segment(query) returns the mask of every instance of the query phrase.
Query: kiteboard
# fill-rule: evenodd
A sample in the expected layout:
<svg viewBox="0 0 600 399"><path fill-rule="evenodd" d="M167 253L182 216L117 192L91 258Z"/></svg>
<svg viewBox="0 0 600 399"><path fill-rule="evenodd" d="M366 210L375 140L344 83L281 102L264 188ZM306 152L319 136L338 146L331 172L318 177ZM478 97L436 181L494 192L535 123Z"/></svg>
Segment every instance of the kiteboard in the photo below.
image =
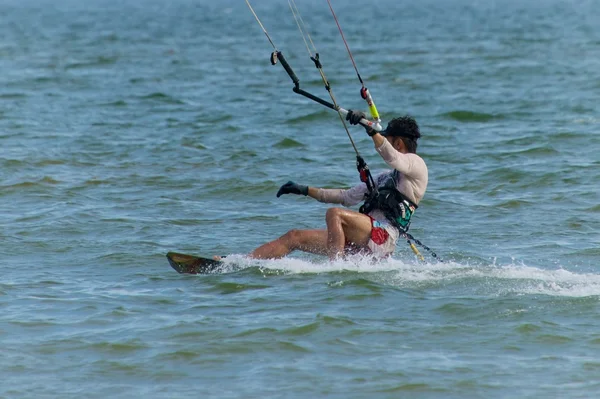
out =
<svg viewBox="0 0 600 399"><path fill-rule="evenodd" d="M222 261L196 256L172 252L170 252L166 255L169 262L170 266L180 274L208 274L213 272L223 265Z"/></svg>

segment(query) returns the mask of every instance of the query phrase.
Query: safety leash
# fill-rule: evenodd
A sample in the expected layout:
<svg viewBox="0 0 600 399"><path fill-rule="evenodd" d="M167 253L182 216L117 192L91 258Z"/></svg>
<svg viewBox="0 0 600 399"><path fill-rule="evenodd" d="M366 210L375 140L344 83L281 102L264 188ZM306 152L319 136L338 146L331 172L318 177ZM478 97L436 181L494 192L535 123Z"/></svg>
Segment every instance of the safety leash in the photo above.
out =
<svg viewBox="0 0 600 399"><path fill-rule="evenodd" d="M415 254L421 261L426 261L422 255L419 251L414 243L415 243L430 253L431 256L440 262L444 262L433 250L424 244L409 233L408 232L404 232L400 233L406 238L408 244Z"/></svg>

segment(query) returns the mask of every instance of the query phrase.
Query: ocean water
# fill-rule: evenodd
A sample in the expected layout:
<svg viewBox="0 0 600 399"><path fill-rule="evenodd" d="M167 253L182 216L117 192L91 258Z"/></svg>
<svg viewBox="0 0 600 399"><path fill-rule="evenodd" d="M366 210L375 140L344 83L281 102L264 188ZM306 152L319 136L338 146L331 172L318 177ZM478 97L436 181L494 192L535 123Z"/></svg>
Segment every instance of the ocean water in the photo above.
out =
<svg viewBox="0 0 600 399"><path fill-rule="evenodd" d="M385 121L407 112L417 118L423 134L418 150L429 166L430 184L410 230L445 261L418 261L402 241L392 259L376 264L358 257L335 261L299 253L278 261L251 261L242 255L293 228L323 228L327 205L294 196L274 197L279 186L289 180L320 187L348 187L358 182L354 152L336 114L292 92L292 83L281 67L268 63L272 48L243 1L163 0L4 0L0 6L0 398L187 398L596 398L600 390L600 60L600 9L595 1L549 0L347 1L331 0L360 70ZM325 0L296 0L340 106L365 110L357 77ZM255 0L254 7L277 47L285 54L305 89L328 98L285 1ZM219 274L203 276L178 275L165 261L168 250L203 255L230 254ZM375 173L386 168L361 128L350 128L358 149Z"/></svg>

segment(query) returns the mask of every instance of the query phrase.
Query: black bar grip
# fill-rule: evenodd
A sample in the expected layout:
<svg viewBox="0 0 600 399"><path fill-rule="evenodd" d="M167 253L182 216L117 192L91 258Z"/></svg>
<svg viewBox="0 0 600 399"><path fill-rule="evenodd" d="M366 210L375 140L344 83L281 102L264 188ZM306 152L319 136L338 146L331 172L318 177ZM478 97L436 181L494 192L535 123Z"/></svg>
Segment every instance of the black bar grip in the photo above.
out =
<svg viewBox="0 0 600 399"><path fill-rule="evenodd" d="M293 91L298 94L302 95L314 101L331 109L336 110L336 108L333 104L314 95L304 90L299 88L299 86L293 87Z"/></svg>
<svg viewBox="0 0 600 399"><path fill-rule="evenodd" d="M282 65L294 83L294 84L297 88L299 85L299 80L295 74L291 67L287 62L282 52L278 51L277 53L277 57L281 62Z"/></svg>

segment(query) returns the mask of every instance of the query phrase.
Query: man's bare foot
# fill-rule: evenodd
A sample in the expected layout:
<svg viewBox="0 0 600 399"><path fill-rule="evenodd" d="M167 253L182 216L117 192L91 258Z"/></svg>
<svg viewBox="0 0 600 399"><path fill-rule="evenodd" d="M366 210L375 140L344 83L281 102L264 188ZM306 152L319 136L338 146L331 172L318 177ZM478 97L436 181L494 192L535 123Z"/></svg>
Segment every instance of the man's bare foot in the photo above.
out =
<svg viewBox="0 0 600 399"><path fill-rule="evenodd" d="M222 257L220 256L215 255L214 257L213 255L213 260L217 261L221 261L222 259Z"/></svg>

